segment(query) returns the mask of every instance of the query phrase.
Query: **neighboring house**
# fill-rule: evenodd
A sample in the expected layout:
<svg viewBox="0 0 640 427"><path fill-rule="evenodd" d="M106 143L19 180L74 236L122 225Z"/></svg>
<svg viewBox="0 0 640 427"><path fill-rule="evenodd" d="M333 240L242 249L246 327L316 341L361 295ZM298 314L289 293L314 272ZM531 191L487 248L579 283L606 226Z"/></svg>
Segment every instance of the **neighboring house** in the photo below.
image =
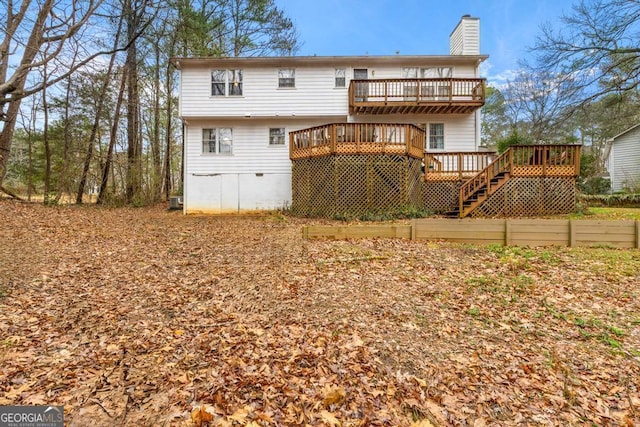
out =
<svg viewBox="0 0 640 427"><path fill-rule="evenodd" d="M292 169L289 132L335 123L373 123L414 124L424 132L426 152L471 152L480 150L480 108L484 102L484 79L480 78L479 66L488 56L479 54L479 19L465 15L450 34L450 55L400 56L263 57L241 58L175 58L173 62L180 72L180 115L183 121L184 143L184 213L214 213L274 209L288 206L292 200Z"/></svg>
<svg viewBox="0 0 640 427"><path fill-rule="evenodd" d="M615 136L609 141L608 152L605 158L605 163L611 179L611 187L613 191L620 191L627 190L636 191L640 189L640 124L638 124Z"/></svg>

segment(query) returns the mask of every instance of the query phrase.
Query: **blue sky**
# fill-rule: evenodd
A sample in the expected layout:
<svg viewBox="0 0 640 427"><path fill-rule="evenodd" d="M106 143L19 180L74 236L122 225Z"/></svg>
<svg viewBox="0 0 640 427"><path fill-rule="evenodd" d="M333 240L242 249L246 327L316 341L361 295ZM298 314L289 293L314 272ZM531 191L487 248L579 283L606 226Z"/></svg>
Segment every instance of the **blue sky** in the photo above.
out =
<svg viewBox="0 0 640 427"><path fill-rule="evenodd" d="M572 0L276 0L276 4L296 23L303 45L297 55L390 55L399 51L401 55L448 54L450 34L462 15L469 14L480 19L480 37L481 53L491 56L483 66L483 74L492 84L503 84L518 66L518 60L529 56L527 48L533 44L541 24L548 22L557 26L562 13L571 11Z"/></svg>

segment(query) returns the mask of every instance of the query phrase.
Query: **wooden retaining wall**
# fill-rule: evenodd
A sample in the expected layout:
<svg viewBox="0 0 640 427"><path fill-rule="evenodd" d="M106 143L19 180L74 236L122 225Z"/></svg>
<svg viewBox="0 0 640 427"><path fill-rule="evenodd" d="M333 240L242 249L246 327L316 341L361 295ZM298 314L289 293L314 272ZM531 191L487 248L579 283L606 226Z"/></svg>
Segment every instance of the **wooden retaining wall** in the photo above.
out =
<svg viewBox="0 0 640 427"><path fill-rule="evenodd" d="M317 238L345 239L352 238L401 238L415 240L440 240L462 243L485 244L498 244L518 246L608 246L622 248L640 248L640 221L616 221L545 219L416 219L405 225L392 224L345 226L306 226L303 230L303 236L308 239Z"/></svg>

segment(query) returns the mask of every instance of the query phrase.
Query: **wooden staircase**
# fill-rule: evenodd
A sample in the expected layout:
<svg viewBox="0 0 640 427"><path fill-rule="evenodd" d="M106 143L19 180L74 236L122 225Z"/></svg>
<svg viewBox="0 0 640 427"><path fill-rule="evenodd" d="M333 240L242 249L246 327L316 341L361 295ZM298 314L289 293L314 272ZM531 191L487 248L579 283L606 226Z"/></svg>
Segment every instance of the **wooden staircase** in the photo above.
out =
<svg viewBox="0 0 640 427"><path fill-rule="evenodd" d="M464 218L470 214L496 191L504 185L509 179L511 175L511 168L513 155L513 151L509 148L494 161L474 176L462 184L459 191L459 204L455 209L447 213L446 216Z"/></svg>

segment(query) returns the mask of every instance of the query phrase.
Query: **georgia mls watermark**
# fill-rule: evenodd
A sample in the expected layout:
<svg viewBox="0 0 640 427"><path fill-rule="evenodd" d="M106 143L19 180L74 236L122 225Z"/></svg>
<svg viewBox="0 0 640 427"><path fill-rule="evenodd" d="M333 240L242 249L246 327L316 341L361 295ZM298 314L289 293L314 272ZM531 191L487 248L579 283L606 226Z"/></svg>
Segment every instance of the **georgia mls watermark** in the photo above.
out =
<svg viewBox="0 0 640 427"><path fill-rule="evenodd" d="M62 406L0 406L0 427L64 427L64 411Z"/></svg>

